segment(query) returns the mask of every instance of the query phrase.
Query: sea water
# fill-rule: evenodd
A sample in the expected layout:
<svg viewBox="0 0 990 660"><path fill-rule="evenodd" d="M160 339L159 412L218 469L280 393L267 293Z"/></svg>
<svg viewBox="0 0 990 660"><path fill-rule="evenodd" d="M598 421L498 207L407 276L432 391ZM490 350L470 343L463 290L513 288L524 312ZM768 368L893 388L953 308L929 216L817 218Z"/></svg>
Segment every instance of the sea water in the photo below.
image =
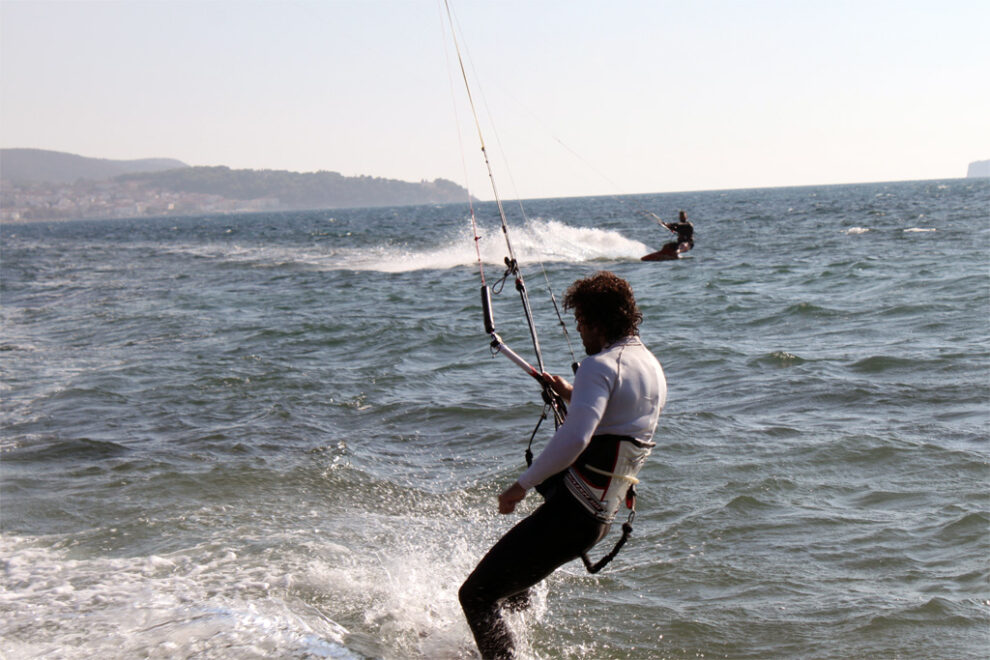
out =
<svg viewBox="0 0 990 660"><path fill-rule="evenodd" d="M495 496L524 469L523 449L543 409L535 383L507 359L491 355L481 319L477 256L466 205L2 225L0 652L6 658L471 658L474 646L457 602L457 588L491 544L540 499L532 493L516 515L498 516ZM509 205L509 234L528 284L548 370L567 375L571 359L550 300L577 278L608 268L632 282L645 318L641 335L665 367L670 395L642 481L633 537L609 567L593 577L574 561L539 586L532 609L511 619L524 658L984 658L990 654L990 443L990 180L949 181L544 200ZM640 262L672 237L644 212L672 220L682 208L696 224L696 247L678 262ZM494 301L496 326L509 346L535 359L512 281ZM480 251L489 285L502 278L506 249L493 204L479 204ZM553 430L547 421L533 440L538 451ZM595 560L615 542L616 529L593 556ZM572 325L568 336L580 358L581 344Z"/></svg>

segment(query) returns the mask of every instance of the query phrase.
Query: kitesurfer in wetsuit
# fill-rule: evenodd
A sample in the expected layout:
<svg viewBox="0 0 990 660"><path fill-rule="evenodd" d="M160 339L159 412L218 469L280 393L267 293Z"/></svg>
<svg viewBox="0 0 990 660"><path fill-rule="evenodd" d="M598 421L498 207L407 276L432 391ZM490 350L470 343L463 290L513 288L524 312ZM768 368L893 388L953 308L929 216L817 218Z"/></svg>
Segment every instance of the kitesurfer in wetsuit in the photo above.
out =
<svg viewBox="0 0 990 660"><path fill-rule="evenodd" d="M687 218L686 211L682 210L679 213L679 218L677 223L661 223L667 229L677 234L677 240L673 242L666 244L663 249L665 251L671 251L677 253L684 252L693 248L694 244L693 236L694 230L693 225Z"/></svg>
<svg viewBox="0 0 990 660"><path fill-rule="evenodd" d="M546 501L509 531L488 552L459 590L460 601L483 659L513 658L513 637L502 616L503 609L517 609L528 604L529 588L550 575L556 568L588 551L606 535L611 523L653 445L651 440L668 393L662 366L639 338L638 327L642 319L628 282L607 271L575 282L566 293L563 306L574 311L578 330L588 356L583 360L572 385L562 378L543 373L544 380L570 404L567 418L529 468L498 497L499 513L510 514L531 488L540 485Z"/></svg>

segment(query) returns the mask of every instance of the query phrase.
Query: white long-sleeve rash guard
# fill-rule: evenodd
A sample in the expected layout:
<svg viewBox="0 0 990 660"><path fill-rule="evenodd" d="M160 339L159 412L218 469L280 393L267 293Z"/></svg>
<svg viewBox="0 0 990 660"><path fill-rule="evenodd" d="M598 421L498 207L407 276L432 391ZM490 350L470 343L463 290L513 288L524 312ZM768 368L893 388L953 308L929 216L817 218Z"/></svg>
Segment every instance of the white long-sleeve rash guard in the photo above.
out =
<svg viewBox="0 0 990 660"><path fill-rule="evenodd" d="M570 466L587 446L594 435L612 434L631 437L642 442L650 442L657 426L659 416L666 402L667 392L666 380L660 363L638 337L633 336L620 340L583 360L576 374L567 418L532 464L517 480L527 490Z"/></svg>

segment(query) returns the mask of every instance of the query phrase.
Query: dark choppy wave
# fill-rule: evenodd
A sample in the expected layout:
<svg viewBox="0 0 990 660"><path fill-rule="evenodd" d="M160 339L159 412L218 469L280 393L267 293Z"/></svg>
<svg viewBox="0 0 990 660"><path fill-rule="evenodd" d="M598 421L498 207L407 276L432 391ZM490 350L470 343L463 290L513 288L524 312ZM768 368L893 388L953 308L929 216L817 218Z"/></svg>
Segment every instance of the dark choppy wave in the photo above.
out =
<svg viewBox="0 0 990 660"><path fill-rule="evenodd" d="M3 226L2 295L2 562L0 645L5 657L198 657L471 658L471 642L456 601L457 586L510 521L494 514L494 496L521 470L523 449L540 413L537 392L516 367L489 354L478 311L476 257L462 207L420 207L265 215ZM990 508L987 254L990 187L980 180L542 201L529 204L531 221L511 219L516 250L524 263L550 369L567 374L570 359L546 296L539 259L558 294L576 277L607 267L631 280L646 317L642 335L663 361L671 388L655 454L644 470L634 538L607 571L594 577L570 564L538 590L534 608L516 620L527 656L542 658L982 657L988 647ZM668 239L637 214L643 207L668 217L685 207L697 224L697 247L680 262L643 264L637 257ZM528 349L514 293L496 297L496 321L509 345ZM489 280L500 277L503 252L490 208L482 207L482 254Z"/></svg>

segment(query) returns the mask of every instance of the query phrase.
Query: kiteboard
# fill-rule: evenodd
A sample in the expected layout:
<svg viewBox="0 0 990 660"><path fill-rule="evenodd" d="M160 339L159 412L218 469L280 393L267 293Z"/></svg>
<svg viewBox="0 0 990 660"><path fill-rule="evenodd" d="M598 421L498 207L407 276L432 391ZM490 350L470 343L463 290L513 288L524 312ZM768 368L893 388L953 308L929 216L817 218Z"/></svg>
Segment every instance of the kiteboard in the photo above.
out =
<svg viewBox="0 0 990 660"><path fill-rule="evenodd" d="M671 242L664 245L660 250L641 257L641 261L653 261L676 260L681 258L681 254L691 249L689 244L685 243L679 244L675 242Z"/></svg>

